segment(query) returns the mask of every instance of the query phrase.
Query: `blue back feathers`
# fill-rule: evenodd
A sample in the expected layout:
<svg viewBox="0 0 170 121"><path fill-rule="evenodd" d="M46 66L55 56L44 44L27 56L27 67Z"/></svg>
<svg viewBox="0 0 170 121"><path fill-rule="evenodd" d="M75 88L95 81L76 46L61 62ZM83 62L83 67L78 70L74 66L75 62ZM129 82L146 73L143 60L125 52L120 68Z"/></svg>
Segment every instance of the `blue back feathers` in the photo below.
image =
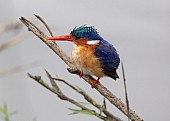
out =
<svg viewBox="0 0 170 121"><path fill-rule="evenodd" d="M96 47L94 54L97 55L95 56L99 58L100 62L104 65L104 69L111 71L111 70L116 69L118 68L120 61L119 55L118 54L116 50L113 45L106 41L107 40L103 40L99 42L101 43Z"/></svg>
<svg viewBox="0 0 170 121"><path fill-rule="evenodd" d="M118 77L119 79L119 77L116 72L117 67L118 68L120 61L119 55L118 54L116 50L113 46L113 45L106 41L107 40L102 40L96 48L94 52L94 54L100 61L102 65L102 69L105 75L106 75L114 79L115 81Z"/></svg>
<svg viewBox="0 0 170 121"><path fill-rule="evenodd" d="M79 27L75 27L71 32L72 35L77 39L84 38L88 38L90 40L102 40L103 39L98 33L96 29L92 26L89 26L83 25Z"/></svg>

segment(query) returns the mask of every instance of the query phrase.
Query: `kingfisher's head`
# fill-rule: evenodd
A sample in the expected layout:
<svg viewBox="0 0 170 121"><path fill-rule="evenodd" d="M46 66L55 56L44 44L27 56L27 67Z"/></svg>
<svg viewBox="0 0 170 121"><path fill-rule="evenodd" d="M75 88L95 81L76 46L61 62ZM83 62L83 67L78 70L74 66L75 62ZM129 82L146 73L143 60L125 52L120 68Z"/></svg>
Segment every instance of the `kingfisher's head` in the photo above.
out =
<svg viewBox="0 0 170 121"><path fill-rule="evenodd" d="M95 44L95 41L98 42L101 40L103 40L103 38L99 35L97 31L93 26L89 26L83 25L84 26L76 27L72 30L70 34L66 35L59 36L49 37L51 38L46 38L47 40L66 41L71 41L77 44L77 43L81 43L86 44L87 42L90 43L94 42Z"/></svg>
<svg viewBox="0 0 170 121"><path fill-rule="evenodd" d="M87 38L89 40L101 40L102 38L98 33L96 29L95 30L94 26L90 26L82 25L84 26L76 27L72 30L70 34L74 37L76 38L74 39L78 39L77 40L81 38Z"/></svg>

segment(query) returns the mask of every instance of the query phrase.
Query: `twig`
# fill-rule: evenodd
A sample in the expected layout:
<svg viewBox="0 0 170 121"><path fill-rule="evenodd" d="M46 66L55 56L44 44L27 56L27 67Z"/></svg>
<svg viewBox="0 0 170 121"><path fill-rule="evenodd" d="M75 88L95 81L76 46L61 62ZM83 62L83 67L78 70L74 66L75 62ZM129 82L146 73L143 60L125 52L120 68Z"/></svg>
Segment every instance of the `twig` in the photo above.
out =
<svg viewBox="0 0 170 121"><path fill-rule="evenodd" d="M106 105L106 101L104 97L103 104L104 105L102 105L104 109L107 109Z"/></svg>
<svg viewBox="0 0 170 121"><path fill-rule="evenodd" d="M129 114L129 109L131 108L129 107L129 100L128 100L127 87L126 87L126 78L125 78L124 66L123 66L123 62L121 61L121 66L122 66L123 80L124 80L124 89L125 89L125 100L126 100L126 105L127 105L127 112L128 112L128 115L131 115ZM128 120L131 120L128 118ZM129 116L128 116L129 117Z"/></svg>
<svg viewBox="0 0 170 121"><path fill-rule="evenodd" d="M29 31L31 31L38 37L47 45L64 61L70 68L73 68L74 67L70 60L70 59L59 47L55 42L46 40L47 36L39 29L33 24L28 20L23 17L20 18L20 19L22 23L26 25L27 26ZM105 87L102 84L98 83L97 85L96 83L95 89L102 95L107 99L129 118L134 121L143 121L143 119L138 116L135 112L130 109L129 110L129 116L127 110L127 106L114 95ZM88 75L84 75L82 78L91 85L94 80L94 78Z"/></svg>
<svg viewBox="0 0 170 121"><path fill-rule="evenodd" d="M111 119L116 121L120 121L122 120L112 114L108 111L107 112L106 108L99 104L93 99L92 100L91 96L88 95L85 91L78 87L77 88L70 84L68 82L63 79L56 77L58 78L52 78L55 80L63 82L65 84L77 92L83 96L86 101L87 101L95 107L97 108L102 112L109 118L107 119Z"/></svg>
<svg viewBox="0 0 170 121"><path fill-rule="evenodd" d="M78 92L80 91L77 89L77 88L70 84L66 81L65 80L58 77L52 79L62 82L73 89L74 90Z"/></svg>
<svg viewBox="0 0 170 121"><path fill-rule="evenodd" d="M39 16L35 14L33 15L35 16L42 22L49 32L52 37L53 35L53 34L46 22Z"/></svg>
<svg viewBox="0 0 170 121"><path fill-rule="evenodd" d="M73 63L72 65L70 58L68 57L67 56L60 48L54 41L49 41L44 38L48 38L47 37L41 30L28 20L23 17L22 17L20 18L19 18L23 24L25 24L28 28L29 31L31 31L39 38L51 49L66 63L69 67L73 67Z"/></svg>
<svg viewBox="0 0 170 121"><path fill-rule="evenodd" d="M100 115L100 114L95 112L95 111L88 108L80 104L80 103L69 97L64 94L63 93L60 89L58 85L56 84L54 80L48 72L47 70L46 73L50 81L52 87L51 87L46 83L42 80L40 76L32 76L32 75L28 73L28 76L40 84L44 87L46 88L55 94L62 100L67 101L77 106L83 110L85 110L91 112L92 114L105 121L109 121L108 120L105 116Z"/></svg>

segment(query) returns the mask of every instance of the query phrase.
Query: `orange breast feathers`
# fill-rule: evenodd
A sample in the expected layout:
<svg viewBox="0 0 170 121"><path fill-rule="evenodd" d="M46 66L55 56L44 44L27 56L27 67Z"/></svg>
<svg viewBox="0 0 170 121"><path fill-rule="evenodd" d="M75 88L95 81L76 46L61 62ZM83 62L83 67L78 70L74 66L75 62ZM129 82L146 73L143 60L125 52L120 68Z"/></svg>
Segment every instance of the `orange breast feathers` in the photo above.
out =
<svg viewBox="0 0 170 121"><path fill-rule="evenodd" d="M73 63L76 67L78 69L84 73L85 74L93 75L97 77L99 77L99 78L104 76L104 74L102 70L102 66L99 60L94 54L94 50L96 46L97 45L91 45L79 43L80 44L76 43L75 42L75 46L74 46L71 54L71 58Z"/></svg>

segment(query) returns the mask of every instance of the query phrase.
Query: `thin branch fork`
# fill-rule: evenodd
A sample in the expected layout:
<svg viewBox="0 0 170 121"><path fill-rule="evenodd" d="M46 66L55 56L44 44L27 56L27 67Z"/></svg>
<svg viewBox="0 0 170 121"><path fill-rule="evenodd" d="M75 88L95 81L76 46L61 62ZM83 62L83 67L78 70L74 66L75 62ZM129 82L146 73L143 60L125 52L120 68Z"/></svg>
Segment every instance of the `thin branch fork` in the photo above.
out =
<svg viewBox="0 0 170 121"><path fill-rule="evenodd" d="M78 87L77 88L70 84L66 81L62 79L57 77L58 78L52 78L55 80L63 82L65 84L80 94L84 97L84 99L95 107L99 109L101 113L102 112L110 119L114 119L116 121L120 121L122 120L117 117L113 115L108 111L106 110L106 106L102 107L104 106L99 104L93 99L92 98L92 97L87 94L84 90Z"/></svg>
<svg viewBox="0 0 170 121"><path fill-rule="evenodd" d="M86 107L81 104L73 99L65 95L61 90L55 81L54 80L56 79L52 78L52 77L49 73L49 72L45 70L46 73L48 77L51 84L51 86L50 86L42 80L40 76L32 76L32 75L28 73L28 76L37 82L41 85L55 94L62 100L67 101L79 107L79 109L80 107L82 111L85 110L83 111L87 111L99 118L105 121L109 121L110 120L107 119L111 117L106 117L97 112ZM112 120L111 121L123 121L115 117L114 118L112 117L111 116Z"/></svg>
<svg viewBox="0 0 170 121"><path fill-rule="evenodd" d="M55 42L44 39L47 38L47 34L46 36L41 30L28 20L23 17L20 17L22 18L18 18L20 19L22 23L26 25L29 31L31 31L39 38L51 49L68 65L71 69L71 71L68 71L73 73L75 72L74 67L74 66L71 62L70 58L63 52ZM127 106L118 98L111 92L105 87L100 83L98 83L97 85L96 83L95 89L102 95L107 99L114 105L130 119L133 121L143 121L143 119L136 114L134 110L133 112L130 108L128 114ZM85 75L82 77L87 83L92 84L92 83L94 79L93 77L88 75ZM79 73L74 73L77 74Z"/></svg>

